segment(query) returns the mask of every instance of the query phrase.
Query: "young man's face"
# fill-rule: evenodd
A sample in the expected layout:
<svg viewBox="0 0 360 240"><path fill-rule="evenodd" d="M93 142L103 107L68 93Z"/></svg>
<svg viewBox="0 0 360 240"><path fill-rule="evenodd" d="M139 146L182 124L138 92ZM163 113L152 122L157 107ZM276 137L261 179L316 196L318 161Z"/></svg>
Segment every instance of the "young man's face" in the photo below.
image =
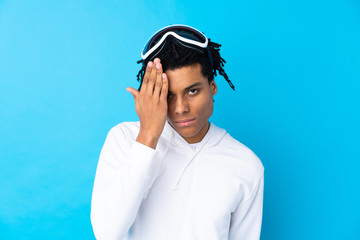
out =
<svg viewBox="0 0 360 240"><path fill-rule="evenodd" d="M201 73L201 64L197 64L193 65L171 70L167 70L166 72L169 82L168 107L168 121L173 128L189 143L193 143L200 142L208 131L209 125L208 121L212 114L213 110L213 95L215 95L217 91L217 87L214 81L208 82L208 79Z"/></svg>

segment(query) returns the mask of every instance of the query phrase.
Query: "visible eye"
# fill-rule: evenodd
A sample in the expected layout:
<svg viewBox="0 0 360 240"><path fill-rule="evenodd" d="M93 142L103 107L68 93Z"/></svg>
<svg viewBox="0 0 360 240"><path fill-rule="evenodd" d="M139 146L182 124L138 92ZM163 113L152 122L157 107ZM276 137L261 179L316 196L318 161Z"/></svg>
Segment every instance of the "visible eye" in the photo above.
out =
<svg viewBox="0 0 360 240"><path fill-rule="evenodd" d="M192 90L188 90L190 91L188 92L190 96L192 96L196 95L199 91L199 89L190 89Z"/></svg>

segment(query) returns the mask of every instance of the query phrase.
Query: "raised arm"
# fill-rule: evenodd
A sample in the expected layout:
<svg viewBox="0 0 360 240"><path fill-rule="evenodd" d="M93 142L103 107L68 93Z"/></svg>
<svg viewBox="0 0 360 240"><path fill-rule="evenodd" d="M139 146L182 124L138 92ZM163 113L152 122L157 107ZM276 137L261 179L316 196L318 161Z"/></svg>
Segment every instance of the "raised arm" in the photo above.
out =
<svg viewBox="0 0 360 240"><path fill-rule="evenodd" d="M136 141L155 149L156 145L164 127L167 115L167 105L168 83L167 76L162 70L162 66L158 57L152 62L150 61L147 66L140 92L133 88L128 87L127 90L133 95L135 102L135 106L140 122L140 131Z"/></svg>
<svg viewBox="0 0 360 240"><path fill-rule="evenodd" d="M151 185L164 165L163 159L158 157L158 150L156 150L156 146L164 127L167 111L167 80L166 75L162 73L160 60L156 60L155 62L148 65L144 79L144 83L140 92L132 88L127 89L134 95L136 110L140 120L140 129L136 139L128 134L125 125L121 124L110 131L101 152L94 183L91 208L91 221L96 239L107 240L118 239L122 240L127 234L136 217L140 205Z"/></svg>

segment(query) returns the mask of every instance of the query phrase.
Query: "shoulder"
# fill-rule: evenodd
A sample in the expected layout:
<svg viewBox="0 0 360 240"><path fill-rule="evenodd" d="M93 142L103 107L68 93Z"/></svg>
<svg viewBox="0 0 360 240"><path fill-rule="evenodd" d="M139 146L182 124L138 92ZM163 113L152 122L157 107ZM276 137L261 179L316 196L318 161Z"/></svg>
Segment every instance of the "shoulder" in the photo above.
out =
<svg viewBox="0 0 360 240"><path fill-rule="evenodd" d="M103 155L108 155L106 154L114 155L127 152L131 147L135 139L136 139L137 133L139 130L139 123L135 122L123 122L116 125L110 129L108 133L104 144L101 153Z"/></svg>
<svg viewBox="0 0 360 240"><path fill-rule="evenodd" d="M139 122L123 122L121 123L120 123L111 128L108 134L108 137L118 138L131 139L135 139L139 131L140 126Z"/></svg>
<svg viewBox="0 0 360 240"><path fill-rule="evenodd" d="M128 148L132 145L131 144L136 138L139 131L139 123L137 122L123 122L116 125L110 129L108 133L105 141L105 145L112 146L113 148L117 148L122 147Z"/></svg>
<svg viewBox="0 0 360 240"><path fill-rule="evenodd" d="M249 148L245 145L234 138L228 133L226 133L222 142L222 143L226 149L229 153L234 154L240 158L245 159L252 162L253 164L258 166L258 167L262 166L262 164L260 160L256 154Z"/></svg>
<svg viewBox="0 0 360 240"><path fill-rule="evenodd" d="M262 178L264 171L264 167L261 161L257 155L249 148L237 140L232 137L229 133L225 133L221 140L216 146L216 151L220 158L223 163L227 163L235 173L238 173L241 178L246 181L250 184L255 184Z"/></svg>

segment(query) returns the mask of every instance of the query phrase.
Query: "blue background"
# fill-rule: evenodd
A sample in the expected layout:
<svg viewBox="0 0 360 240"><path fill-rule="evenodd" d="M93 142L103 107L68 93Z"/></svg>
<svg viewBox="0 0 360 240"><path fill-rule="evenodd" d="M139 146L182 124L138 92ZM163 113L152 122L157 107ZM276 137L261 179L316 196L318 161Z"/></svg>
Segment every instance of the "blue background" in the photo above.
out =
<svg viewBox="0 0 360 240"><path fill-rule="evenodd" d="M133 1L76 1L66 0L48 1L0 0L0 239L93 239L90 217L91 192L99 154L107 133L111 127L122 121L137 120L132 96L124 89L129 86L137 88L136 75L140 66L136 64L143 46L150 35L161 27L176 23L189 24L201 30L214 41L222 44L221 54L227 61L226 70L237 89L233 92L221 77L216 78L219 89L216 97L214 114L211 120L253 150L262 160L265 167L265 189L262 240L317 239L360 239L359 135L360 109L360 3L356 0L295 0L191 1L187 0Z"/></svg>

